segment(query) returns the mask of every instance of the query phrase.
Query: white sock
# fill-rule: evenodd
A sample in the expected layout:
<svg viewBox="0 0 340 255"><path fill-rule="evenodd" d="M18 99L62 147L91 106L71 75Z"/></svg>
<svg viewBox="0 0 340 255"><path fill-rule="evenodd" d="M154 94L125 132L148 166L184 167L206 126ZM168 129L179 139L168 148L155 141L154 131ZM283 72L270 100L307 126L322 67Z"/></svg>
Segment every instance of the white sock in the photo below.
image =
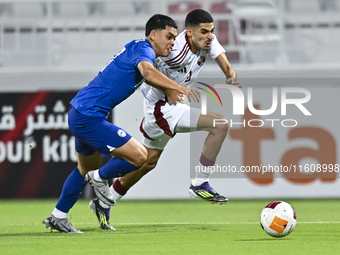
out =
<svg viewBox="0 0 340 255"><path fill-rule="evenodd" d="M104 208L105 209L109 209L110 207L111 206L107 205L101 201L99 199L99 202L100 206Z"/></svg>
<svg viewBox="0 0 340 255"><path fill-rule="evenodd" d="M60 219L68 218L67 217L67 213L61 211L56 208L54 208L53 212L52 210L52 215L57 218Z"/></svg>
<svg viewBox="0 0 340 255"><path fill-rule="evenodd" d="M110 187L111 194L112 193L115 200L118 201L124 196L116 192L112 185Z"/></svg>
<svg viewBox="0 0 340 255"><path fill-rule="evenodd" d="M192 185L195 186L199 186L205 182L207 182L209 181L210 171L202 172L204 171L198 171L197 173L196 171L195 177L192 181ZM199 162L200 169L202 169L205 167Z"/></svg>

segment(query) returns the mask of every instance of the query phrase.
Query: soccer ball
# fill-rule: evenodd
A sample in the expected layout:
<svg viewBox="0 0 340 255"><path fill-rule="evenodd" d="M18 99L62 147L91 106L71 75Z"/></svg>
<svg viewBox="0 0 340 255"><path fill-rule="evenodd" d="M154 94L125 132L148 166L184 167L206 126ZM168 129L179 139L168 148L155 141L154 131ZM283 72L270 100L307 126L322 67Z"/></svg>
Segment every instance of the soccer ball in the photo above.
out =
<svg viewBox="0 0 340 255"><path fill-rule="evenodd" d="M291 205L283 201L276 201L269 204L263 209L261 213L261 217L260 221L262 229L269 235L273 237L282 237L286 236L291 233L294 229L296 225L296 214L294 210Z"/></svg>

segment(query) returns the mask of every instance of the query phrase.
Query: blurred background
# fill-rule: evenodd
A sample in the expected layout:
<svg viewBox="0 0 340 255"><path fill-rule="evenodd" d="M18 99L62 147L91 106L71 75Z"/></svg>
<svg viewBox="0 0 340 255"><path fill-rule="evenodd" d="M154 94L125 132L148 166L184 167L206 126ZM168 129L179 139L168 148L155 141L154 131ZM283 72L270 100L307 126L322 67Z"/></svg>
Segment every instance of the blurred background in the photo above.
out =
<svg viewBox="0 0 340 255"><path fill-rule="evenodd" d="M214 18L215 34L226 50L227 57L238 74L238 79L245 87L250 86L269 92L272 87L290 86L307 88L313 95L308 105L315 115L310 119L301 122L305 129L303 133L308 135L294 136L292 128L269 127L275 134L271 141L264 140L253 151L260 159L251 163L280 165L283 157L287 163L294 155L294 149L305 149L297 162L308 166L320 164L332 165L335 170L338 165L340 136L338 132L340 121L337 112L339 107L340 47L340 0L286 0L170 1L160 0L138 1L96 0L92 1L74 0L0 0L0 194L0 198L58 197L65 179L75 166L74 139L67 126L67 115L68 103L78 90L87 85L114 55L123 48L126 43L134 39L144 38L144 25L153 14L160 13L171 16L177 23L179 32L183 30L186 13L194 9L201 8L210 12ZM211 184L221 193L231 198L292 197L340 197L339 174L334 172L327 178L314 173L301 181L300 176L279 176L269 182L261 182L246 175L242 178L219 178L211 180ZM195 156L190 153L190 135L178 134L168 145L157 167L130 191L125 198L188 198L187 190L190 184L190 158ZM137 92L114 110L111 117L114 123L122 127L140 141L139 125L143 115L141 94ZM242 143L230 134L224 145L231 150L219 156L224 157L232 156L234 165L239 167L247 163ZM199 79L224 79L223 74L213 60L208 59ZM87 187L82 196L91 197L93 192ZM266 100L260 97L255 100L257 104L267 104Z"/></svg>

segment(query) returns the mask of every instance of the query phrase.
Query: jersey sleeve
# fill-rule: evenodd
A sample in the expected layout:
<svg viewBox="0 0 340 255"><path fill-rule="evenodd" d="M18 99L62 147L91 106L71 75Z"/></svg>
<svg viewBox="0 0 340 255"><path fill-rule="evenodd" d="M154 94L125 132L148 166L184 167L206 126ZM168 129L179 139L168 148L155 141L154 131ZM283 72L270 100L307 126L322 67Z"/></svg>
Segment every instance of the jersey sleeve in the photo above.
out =
<svg viewBox="0 0 340 255"><path fill-rule="evenodd" d="M147 44L141 44L137 49L134 56L133 63L136 68L137 68L138 63L142 61L147 61L151 63L153 66L155 59L155 53L151 46L150 46Z"/></svg>
<svg viewBox="0 0 340 255"><path fill-rule="evenodd" d="M224 48L222 46L218 41L215 35L213 39L214 40L212 40L209 53L212 59L216 59L221 53L225 53L226 52Z"/></svg>

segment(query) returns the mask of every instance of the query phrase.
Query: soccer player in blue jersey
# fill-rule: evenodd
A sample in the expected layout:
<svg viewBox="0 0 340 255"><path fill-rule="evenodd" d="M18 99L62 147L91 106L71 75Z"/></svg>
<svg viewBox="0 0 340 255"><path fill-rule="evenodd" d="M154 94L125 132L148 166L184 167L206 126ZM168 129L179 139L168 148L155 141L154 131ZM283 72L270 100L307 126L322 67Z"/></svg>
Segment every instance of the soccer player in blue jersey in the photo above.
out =
<svg viewBox="0 0 340 255"><path fill-rule="evenodd" d="M171 80L154 68L153 64L156 57L169 55L174 44L174 40L177 35L177 27L174 21L169 17L157 14L150 18L146 25L146 39L135 40L125 45L124 49L113 57L110 61L87 86L80 90L70 103L69 116L69 127L75 138L75 146L77 154L78 165L65 181L61 195L55 208L44 222L47 228L55 229L61 232L70 233L83 233L74 228L66 215L76 202L87 182L93 187L98 199L111 206L116 203L107 184L107 179L122 176L137 169L147 160L147 151L143 145L121 128L105 120L112 109L131 95L144 80L153 86L162 89L168 89L176 91L175 96L169 95L168 102L182 101L183 93L190 100L190 89L186 88ZM108 163L101 167L103 156L110 155L114 156ZM103 228L114 229L107 225L102 225Z"/></svg>

